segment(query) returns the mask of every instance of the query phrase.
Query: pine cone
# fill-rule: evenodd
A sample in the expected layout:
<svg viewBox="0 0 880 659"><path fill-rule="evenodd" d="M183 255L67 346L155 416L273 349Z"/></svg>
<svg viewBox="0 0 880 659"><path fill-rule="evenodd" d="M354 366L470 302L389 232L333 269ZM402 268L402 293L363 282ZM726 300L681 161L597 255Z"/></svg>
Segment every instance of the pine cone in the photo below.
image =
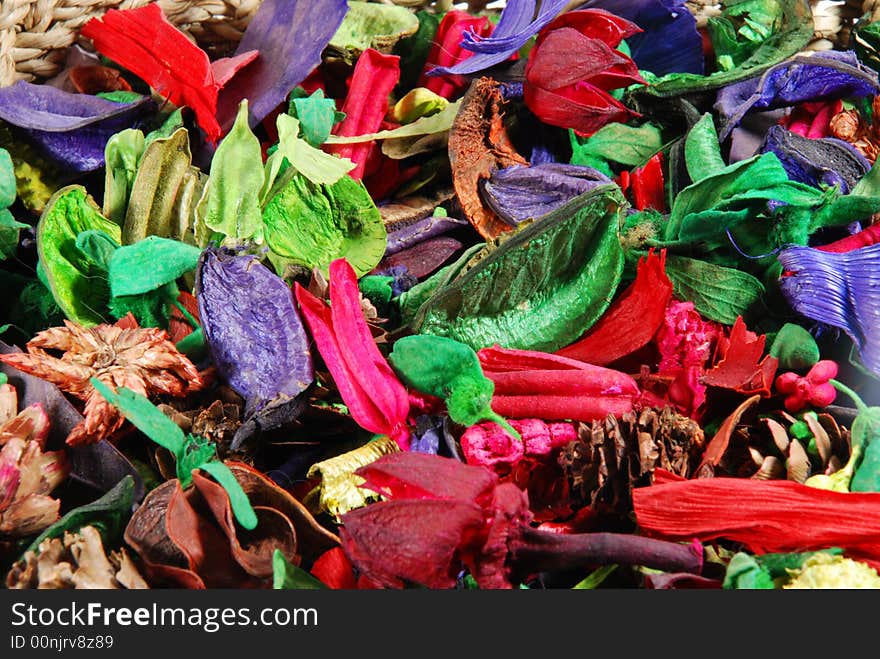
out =
<svg viewBox="0 0 880 659"><path fill-rule="evenodd" d="M605 420L580 424L579 439L566 446L561 453L559 461L569 482L573 507L589 506L624 515L632 511L631 488L649 484L655 468L659 467L686 478L698 464L704 441L703 431L698 423L667 407L661 410L650 408L626 414L618 420L610 414Z"/></svg>

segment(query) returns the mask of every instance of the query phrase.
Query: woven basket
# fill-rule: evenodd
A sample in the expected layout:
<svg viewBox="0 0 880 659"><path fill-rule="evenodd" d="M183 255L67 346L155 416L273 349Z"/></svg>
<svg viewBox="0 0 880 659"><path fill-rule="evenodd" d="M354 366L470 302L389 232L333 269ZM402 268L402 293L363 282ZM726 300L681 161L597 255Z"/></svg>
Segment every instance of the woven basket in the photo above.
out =
<svg viewBox="0 0 880 659"><path fill-rule="evenodd" d="M63 65L69 47L74 43L83 24L91 18L101 15L109 9L122 9L140 7L154 0L0 0L0 86L7 86L18 80L40 81L55 75ZM160 6L171 21L210 53L216 55L227 54L234 49L250 19L259 7L261 0L157 0ZM813 0L815 35L811 50L828 49L845 42L854 19L867 12L880 18L880 0L847 0L839 6L822 0ZM701 23L720 12L719 3L713 0L688 0L687 4ZM442 10L451 9L454 0L378 0L410 7L433 5ZM473 11L484 8L489 0L472 0L467 3ZM572 2L573 7L581 2Z"/></svg>

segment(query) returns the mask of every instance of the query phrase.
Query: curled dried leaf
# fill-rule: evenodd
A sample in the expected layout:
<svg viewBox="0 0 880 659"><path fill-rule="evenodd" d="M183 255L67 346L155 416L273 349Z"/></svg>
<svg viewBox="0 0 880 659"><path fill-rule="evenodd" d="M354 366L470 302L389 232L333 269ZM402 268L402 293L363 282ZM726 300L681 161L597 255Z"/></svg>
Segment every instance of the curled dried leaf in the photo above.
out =
<svg viewBox="0 0 880 659"><path fill-rule="evenodd" d="M527 161L519 155L511 142L502 120L502 108L503 102L498 82L490 78L484 77L474 81L463 98L461 109L456 117L449 134L448 147L455 191L466 217L484 238L493 239L512 228L490 208L483 204L479 192L480 181L488 179L495 170L517 165L528 165Z"/></svg>

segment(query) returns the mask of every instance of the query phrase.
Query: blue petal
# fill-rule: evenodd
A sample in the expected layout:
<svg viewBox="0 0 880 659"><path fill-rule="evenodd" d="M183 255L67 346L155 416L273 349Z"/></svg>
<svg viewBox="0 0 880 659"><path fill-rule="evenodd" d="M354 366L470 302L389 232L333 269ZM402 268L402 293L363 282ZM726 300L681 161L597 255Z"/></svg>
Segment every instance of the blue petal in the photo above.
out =
<svg viewBox="0 0 880 659"><path fill-rule="evenodd" d="M720 116L722 127L719 133L719 140L725 140L746 114L753 109L772 109L794 105L800 102L871 96L880 93L880 83L876 72L860 64L853 51L839 52L824 51L810 55L798 55L767 70L762 76L729 85L719 91L715 107Z"/></svg>
<svg viewBox="0 0 880 659"><path fill-rule="evenodd" d="M513 226L532 218L538 218L563 205L575 197L595 187L611 183L609 178L594 168L558 163L549 163L527 167L517 165L494 172L489 180L485 181L481 191L484 200L500 217Z"/></svg>
<svg viewBox="0 0 880 659"><path fill-rule="evenodd" d="M540 8L535 16L536 0L508 0L497 25L490 36L482 37L472 31L466 32L460 45L464 49L474 52L474 55L451 67L437 67L428 72L428 75L456 74L461 75L472 74L504 61L519 50L524 44L542 28L552 21L568 4L568 0L542 0Z"/></svg>
<svg viewBox="0 0 880 659"><path fill-rule="evenodd" d="M794 310L807 318L841 329L851 338L859 350L861 361L873 373L880 374L880 318L877 313L880 308L880 245L874 245L842 254L827 252L807 247L792 247L781 252L779 258L784 270L794 274L780 278L780 288Z"/></svg>
<svg viewBox="0 0 880 659"><path fill-rule="evenodd" d="M627 39L632 58L640 68L661 76L671 73L692 73L702 75L704 71L703 40L697 30L696 19L685 6L684 0L589 0L577 9L595 8L602 9L633 22L644 31Z"/></svg>

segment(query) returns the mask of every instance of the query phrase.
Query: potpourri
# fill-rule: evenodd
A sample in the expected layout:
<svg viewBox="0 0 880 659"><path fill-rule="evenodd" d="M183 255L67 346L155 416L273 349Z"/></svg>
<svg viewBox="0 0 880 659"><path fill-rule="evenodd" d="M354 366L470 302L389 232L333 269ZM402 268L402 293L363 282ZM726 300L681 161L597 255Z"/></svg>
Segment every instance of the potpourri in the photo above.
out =
<svg viewBox="0 0 880 659"><path fill-rule="evenodd" d="M545 589L759 589L880 587L880 119L880 24L867 9L828 49L812 47L814 6L805 0L729 0L709 15L685 0L508 0L497 7L327 0L264 0L238 43L205 51L171 23L156 3L96 15L81 26L75 53L57 76L0 87L0 549L6 588Z"/></svg>

